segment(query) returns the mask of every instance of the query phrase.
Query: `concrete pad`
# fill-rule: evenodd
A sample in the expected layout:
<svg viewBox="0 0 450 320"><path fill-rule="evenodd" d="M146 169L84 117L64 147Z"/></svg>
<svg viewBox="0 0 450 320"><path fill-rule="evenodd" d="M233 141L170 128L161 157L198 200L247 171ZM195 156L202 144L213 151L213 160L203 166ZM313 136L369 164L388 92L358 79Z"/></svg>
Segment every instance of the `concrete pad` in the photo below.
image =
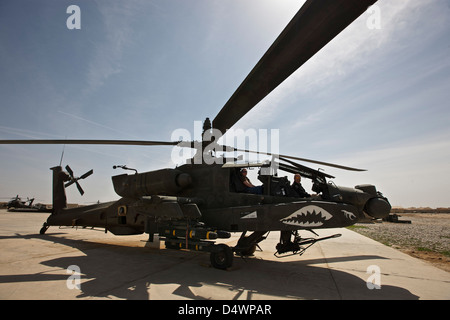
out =
<svg viewBox="0 0 450 320"><path fill-rule="evenodd" d="M208 253L169 250L148 246L147 235L131 236L117 236L94 230L50 227L45 235L39 235L39 230L49 214L35 213L11 213L0 209L0 299L151 299L178 300L205 299L240 300L357 299L437 299L446 300L450 298L450 274L431 265L346 229L318 230L320 237L340 232L343 236L317 243L300 256L278 258L273 255L280 232L272 232L260 245L263 251L256 251L255 256L245 259L235 257L233 265L227 272L211 268ZM368 289L367 280L373 280L381 285L380 289ZM74 266L79 268L80 276L79 289L75 285ZM237 241L239 233L226 241L231 246ZM302 236L311 237L310 233L302 231Z"/></svg>

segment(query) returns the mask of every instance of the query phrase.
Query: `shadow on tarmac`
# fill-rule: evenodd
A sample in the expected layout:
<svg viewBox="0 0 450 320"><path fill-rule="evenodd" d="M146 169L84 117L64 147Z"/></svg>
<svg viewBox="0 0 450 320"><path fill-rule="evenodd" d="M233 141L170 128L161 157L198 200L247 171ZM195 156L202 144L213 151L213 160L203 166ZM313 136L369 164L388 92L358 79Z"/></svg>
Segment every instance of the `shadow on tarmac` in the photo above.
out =
<svg viewBox="0 0 450 320"><path fill-rule="evenodd" d="M121 299L211 299L236 300L269 299L317 299L321 300L348 299L395 299L410 300L419 298L407 290L399 287L385 285L379 290L368 290L365 280L345 272L328 268L327 264L338 262L378 259L386 259L380 256L362 255L318 259L291 261L280 259L274 261L258 259L258 253L253 257L243 259L235 257L233 267L226 271L214 269L209 265L209 254L188 251L162 250L113 243L97 242L65 238L63 233L51 233L44 235L35 234L0 237L0 239L39 239L71 247L80 251L81 255L60 257L40 262L46 266L66 269L72 265L79 266L82 280L80 293L77 298L91 297L105 299L114 297ZM56 281L60 280L66 282L68 275L37 273L20 275L0 275L0 283ZM345 288L340 286L345 283Z"/></svg>

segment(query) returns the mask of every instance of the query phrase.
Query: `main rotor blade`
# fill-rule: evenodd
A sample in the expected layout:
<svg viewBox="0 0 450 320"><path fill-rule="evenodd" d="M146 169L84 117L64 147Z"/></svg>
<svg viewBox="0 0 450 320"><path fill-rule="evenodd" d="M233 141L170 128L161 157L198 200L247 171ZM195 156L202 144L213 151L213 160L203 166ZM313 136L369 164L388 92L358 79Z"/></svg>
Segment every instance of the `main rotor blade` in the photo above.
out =
<svg viewBox="0 0 450 320"><path fill-rule="evenodd" d="M29 140L0 140L0 144L66 144L103 145L130 145L153 146L157 145L162 146L176 145L181 142L156 141L126 140L82 140L80 139L76 140L50 139L46 140L34 139Z"/></svg>
<svg viewBox="0 0 450 320"><path fill-rule="evenodd" d="M213 121L213 128L218 129L223 134L274 89L358 17L371 5L377 0L308 0L301 8L249 74L227 102Z"/></svg>
<svg viewBox="0 0 450 320"><path fill-rule="evenodd" d="M270 155L280 158L285 158L295 160L312 163L323 165L325 166L337 168L345 170L354 171L368 171L365 169L360 169L331 163L320 161L309 159L297 157L286 155L272 153L264 152L253 151L249 150L233 148L231 147L227 147L235 150L233 151L239 151L244 152L255 153L259 154ZM225 150L230 152L230 149Z"/></svg>

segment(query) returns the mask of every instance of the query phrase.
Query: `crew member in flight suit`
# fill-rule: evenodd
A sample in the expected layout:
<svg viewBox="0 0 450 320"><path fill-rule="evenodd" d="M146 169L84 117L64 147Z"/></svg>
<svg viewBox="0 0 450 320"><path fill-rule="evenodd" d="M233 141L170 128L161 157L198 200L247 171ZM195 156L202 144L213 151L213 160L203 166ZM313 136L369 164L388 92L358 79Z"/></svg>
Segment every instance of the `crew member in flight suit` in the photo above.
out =
<svg viewBox="0 0 450 320"><path fill-rule="evenodd" d="M293 189L298 195L298 196L302 198L311 197L311 195L307 193L301 184L301 177L298 173L294 175L294 181L291 186Z"/></svg>

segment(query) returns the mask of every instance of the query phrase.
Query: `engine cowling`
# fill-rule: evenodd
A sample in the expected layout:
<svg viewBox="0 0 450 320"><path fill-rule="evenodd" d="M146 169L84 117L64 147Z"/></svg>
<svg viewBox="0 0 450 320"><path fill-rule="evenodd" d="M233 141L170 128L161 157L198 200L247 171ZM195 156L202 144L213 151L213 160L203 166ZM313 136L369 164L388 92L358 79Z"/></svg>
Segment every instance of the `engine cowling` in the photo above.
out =
<svg viewBox="0 0 450 320"><path fill-rule="evenodd" d="M192 181L191 176L188 174L175 169L163 169L159 170L131 175L124 174L112 177L113 184L115 192L121 197L138 198L143 196L160 195L175 195L185 188L191 185Z"/></svg>

